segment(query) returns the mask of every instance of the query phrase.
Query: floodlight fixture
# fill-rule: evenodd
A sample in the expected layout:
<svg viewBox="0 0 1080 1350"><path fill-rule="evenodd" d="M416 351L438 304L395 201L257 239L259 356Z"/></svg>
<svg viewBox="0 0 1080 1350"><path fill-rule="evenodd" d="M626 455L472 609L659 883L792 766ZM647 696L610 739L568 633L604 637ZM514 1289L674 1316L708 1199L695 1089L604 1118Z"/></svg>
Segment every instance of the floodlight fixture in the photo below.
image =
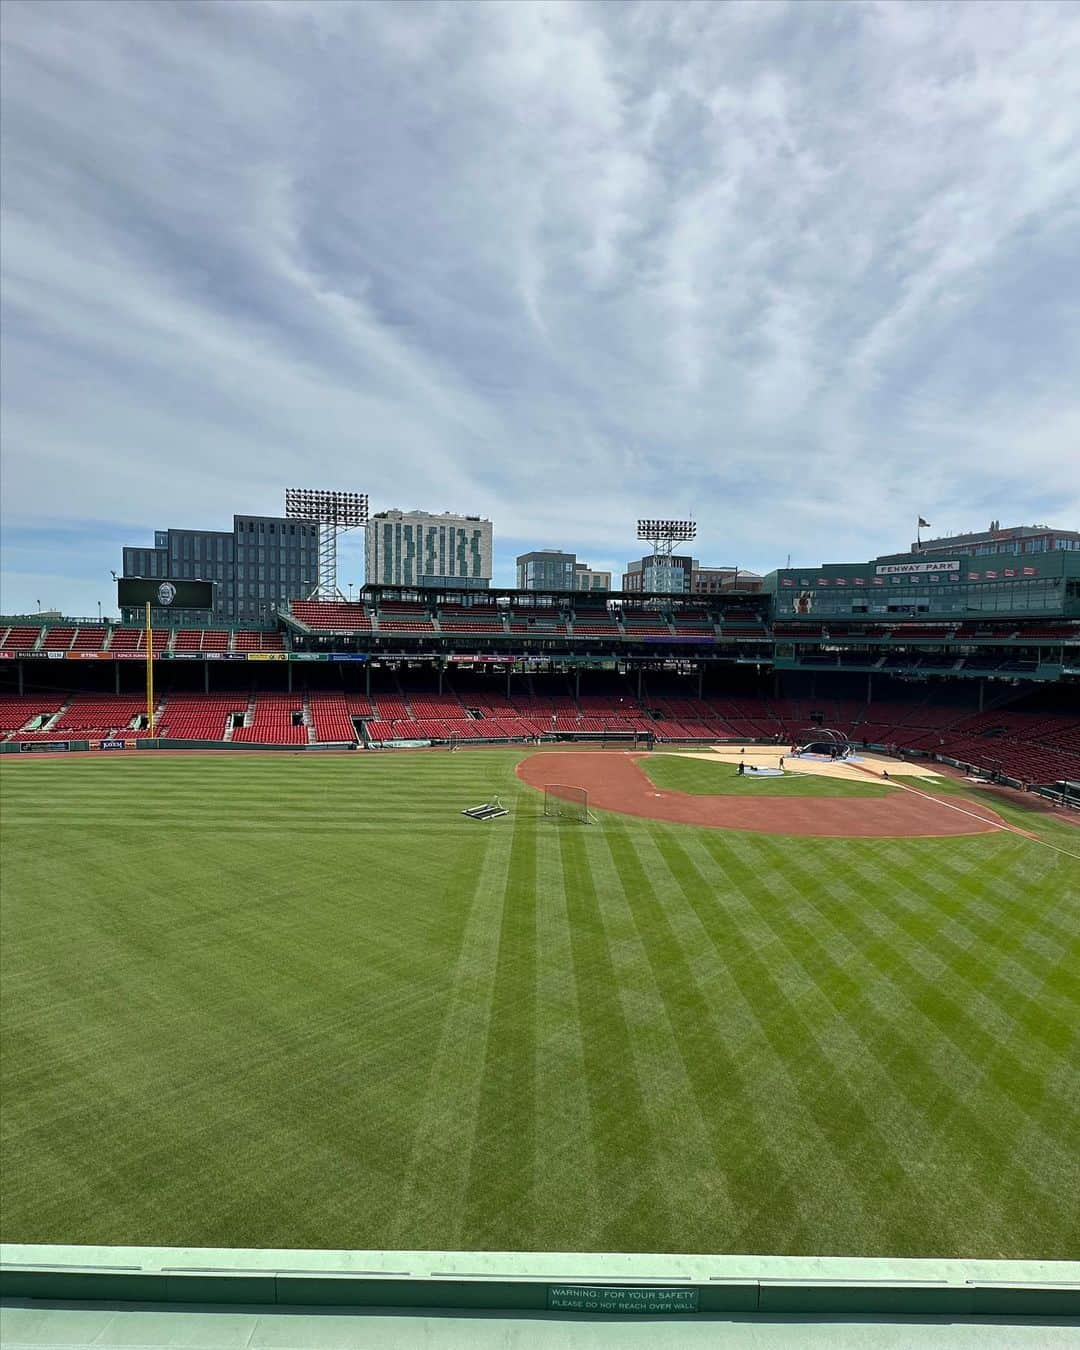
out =
<svg viewBox="0 0 1080 1350"><path fill-rule="evenodd" d="M650 518L638 520L637 538L655 543L691 541L696 538L696 521L684 519L665 519Z"/></svg>
<svg viewBox="0 0 1080 1350"><path fill-rule="evenodd" d="M357 528L368 522L368 495L363 493L340 491L291 488L285 490L286 518L310 521L343 529Z"/></svg>
<svg viewBox="0 0 1080 1350"><path fill-rule="evenodd" d="M285 518L315 523L318 527L319 554L318 581L308 598L324 600L345 600L337 584L337 538L339 533L366 526L369 519L368 494L343 491L288 488L285 494Z"/></svg>

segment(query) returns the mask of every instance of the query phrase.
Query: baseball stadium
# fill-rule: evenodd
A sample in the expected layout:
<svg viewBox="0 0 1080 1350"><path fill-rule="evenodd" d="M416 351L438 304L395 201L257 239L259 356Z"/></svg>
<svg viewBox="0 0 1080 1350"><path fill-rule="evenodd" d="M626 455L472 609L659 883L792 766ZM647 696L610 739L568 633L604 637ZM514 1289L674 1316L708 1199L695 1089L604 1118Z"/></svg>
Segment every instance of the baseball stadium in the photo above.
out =
<svg viewBox="0 0 1080 1350"><path fill-rule="evenodd" d="M215 623L189 581L121 580L121 622L13 614L0 620L0 760L4 1291L10 1296L319 1304L673 1314L713 1311L1077 1314L1080 1236L1080 1106L1076 1076L1080 990L1080 549L973 556L887 554L868 562L782 569L714 596L365 585L357 598L291 599L267 623Z"/></svg>

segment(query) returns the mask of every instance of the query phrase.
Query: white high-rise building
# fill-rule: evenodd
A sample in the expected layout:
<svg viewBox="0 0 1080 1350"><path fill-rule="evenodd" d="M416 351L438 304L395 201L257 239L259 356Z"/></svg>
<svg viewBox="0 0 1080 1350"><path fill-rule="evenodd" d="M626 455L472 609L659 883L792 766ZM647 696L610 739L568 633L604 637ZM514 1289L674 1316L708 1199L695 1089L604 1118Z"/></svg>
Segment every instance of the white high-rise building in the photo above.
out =
<svg viewBox="0 0 1080 1350"><path fill-rule="evenodd" d="M372 514L366 529L365 548L365 582L370 585L383 585L483 589L488 588L492 574L492 524L490 520L475 516L392 509Z"/></svg>

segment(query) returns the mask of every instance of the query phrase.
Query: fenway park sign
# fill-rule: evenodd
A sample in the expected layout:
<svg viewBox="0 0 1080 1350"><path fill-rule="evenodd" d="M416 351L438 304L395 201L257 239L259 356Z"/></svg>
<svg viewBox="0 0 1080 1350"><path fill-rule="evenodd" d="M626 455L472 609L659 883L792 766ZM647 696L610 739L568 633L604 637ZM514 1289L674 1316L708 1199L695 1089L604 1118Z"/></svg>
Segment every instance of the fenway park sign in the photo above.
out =
<svg viewBox="0 0 1080 1350"><path fill-rule="evenodd" d="M945 572L957 572L961 569L959 560L951 561L933 561L880 565L875 568L875 573L882 576L889 575L940 573Z"/></svg>

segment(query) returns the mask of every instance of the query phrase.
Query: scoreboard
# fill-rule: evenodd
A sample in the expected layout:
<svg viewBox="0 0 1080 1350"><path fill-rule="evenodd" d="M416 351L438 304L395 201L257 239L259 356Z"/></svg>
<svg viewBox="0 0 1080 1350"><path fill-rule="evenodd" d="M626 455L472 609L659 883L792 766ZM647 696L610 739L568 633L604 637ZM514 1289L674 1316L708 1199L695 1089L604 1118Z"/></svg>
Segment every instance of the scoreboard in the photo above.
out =
<svg viewBox="0 0 1080 1350"><path fill-rule="evenodd" d="M207 611L213 609L213 583L206 581L182 580L161 580L137 578L117 578L119 607L145 606L148 602L154 608L192 609Z"/></svg>

